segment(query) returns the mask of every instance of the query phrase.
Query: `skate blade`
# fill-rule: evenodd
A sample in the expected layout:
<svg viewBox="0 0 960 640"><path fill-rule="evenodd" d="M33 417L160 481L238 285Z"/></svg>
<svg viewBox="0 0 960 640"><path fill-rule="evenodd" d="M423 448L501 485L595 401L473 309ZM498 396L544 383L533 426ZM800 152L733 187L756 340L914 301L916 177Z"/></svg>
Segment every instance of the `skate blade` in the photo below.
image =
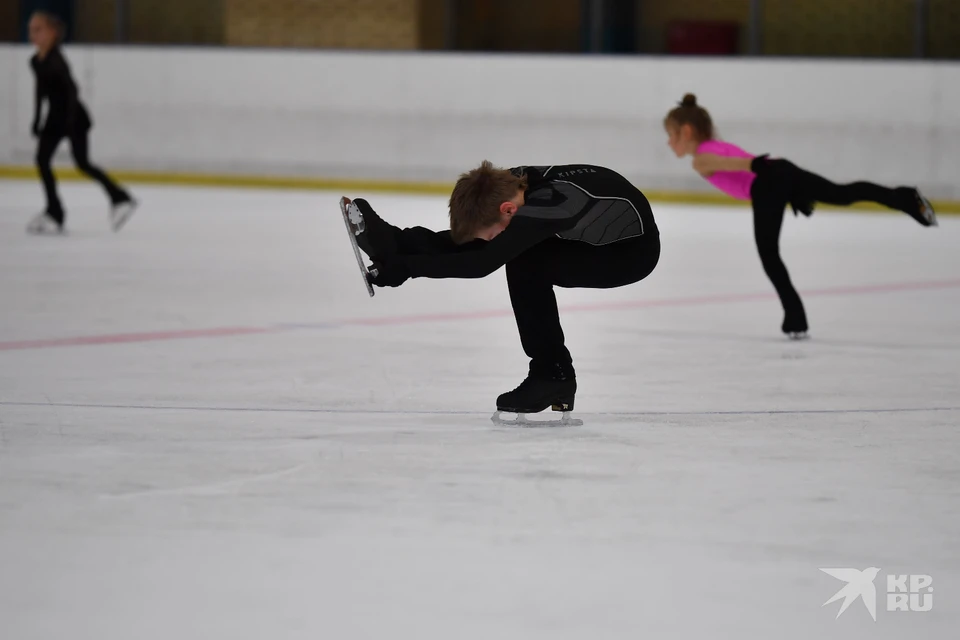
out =
<svg viewBox="0 0 960 640"><path fill-rule="evenodd" d="M66 229L64 225L59 225L51 218L44 214L38 214L27 224L26 231L29 235L42 236L49 236L66 235Z"/></svg>
<svg viewBox="0 0 960 640"><path fill-rule="evenodd" d="M573 418L569 412L562 412L562 417L558 420L537 420L529 418L528 414L522 413L512 414L517 416L513 419L503 418L501 414L510 412L496 411L491 418L492 423L501 426L534 427L552 427L583 426L583 421L577 418Z"/></svg>
<svg viewBox="0 0 960 640"><path fill-rule="evenodd" d="M59 229L39 229L27 228L27 235L38 236L61 237L67 236L68 234L67 230L63 228Z"/></svg>
<svg viewBox="0 0 960 640"><path fill-rule="evenodd" d="M111 213L111 227L114 232L119 232L135 212L138 205L136 201L132 200L123 203L115 207Z"/></svg>
<svg viewBox="0 0 960 640"><path fill-rule="evenodd" d="M789 332L786 336L792 341L801 341L810 339L810 336L808 332L804 331L805 332Z"/></svg>

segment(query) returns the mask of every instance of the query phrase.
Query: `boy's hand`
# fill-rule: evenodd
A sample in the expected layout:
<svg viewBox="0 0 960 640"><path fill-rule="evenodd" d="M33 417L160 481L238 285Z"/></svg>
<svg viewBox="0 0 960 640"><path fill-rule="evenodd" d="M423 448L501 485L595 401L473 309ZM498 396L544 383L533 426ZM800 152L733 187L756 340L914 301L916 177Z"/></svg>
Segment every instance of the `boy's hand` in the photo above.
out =
<svg viewBox="0 0 960 640"><path fill-rule="evenodd" d="M379 261L373 261L372 270L377 270L377 275L373 277L372 273L368 275L368 279L371 284L381 287L400 287L410 276L409 269L401 260L389 260L385 262Z"/></svg>

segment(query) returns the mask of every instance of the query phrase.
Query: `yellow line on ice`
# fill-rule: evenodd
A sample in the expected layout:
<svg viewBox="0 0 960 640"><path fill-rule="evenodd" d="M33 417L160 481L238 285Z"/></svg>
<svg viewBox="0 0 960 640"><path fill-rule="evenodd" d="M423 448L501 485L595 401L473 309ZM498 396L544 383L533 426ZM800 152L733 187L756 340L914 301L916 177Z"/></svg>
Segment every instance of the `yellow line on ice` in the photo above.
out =
<svg viewBox="0 0 960 640"><path fill-rule="evenodd" d="M138 171L111 171L111 175L121 182L166 185L249 188L297 189L338 191L346 195L356 192L379 192L449 196L453 186L449 183L430 182L283 176L162 172ZM643 190L650 201L684 204L746 206L743 202L734 200L720 193L684 191ZM38 180L36 167L0 165L0 179ZM940 201L932 201L938 214L960 214L960 201ZM88 179L74 168L56 168L55 172L59 180L72 181ZM872 211L890 211L880 205L861 203L844 209Z"/></svg>

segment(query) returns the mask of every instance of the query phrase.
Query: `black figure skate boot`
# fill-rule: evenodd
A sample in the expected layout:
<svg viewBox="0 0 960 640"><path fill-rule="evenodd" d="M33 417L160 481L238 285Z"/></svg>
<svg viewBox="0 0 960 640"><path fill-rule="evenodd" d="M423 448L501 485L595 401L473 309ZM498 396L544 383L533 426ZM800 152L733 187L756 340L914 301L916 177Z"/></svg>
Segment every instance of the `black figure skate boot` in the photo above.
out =
<svg viewBox="0 0 960 640"><path fill-rule="evenodd" d="M574 370L571 365L556 364L542 369L534 367L531 363L530 371L527 378L515 389L499 396L497 400L497 410L492 419L496 424L531 426L544 425L581 425L582 421L571 418L577 387ZM526 414L541 412L549 408L563 413L560 421L532 421L527 419ZM516 420L505 420L500 417L501 412L518 414Z"/></svg>
<svg viewBox="0 0 960 640"><path fill-rule="evenodd" d="M362 251L373 260L384 259L397 253L397 240L396 235L397 229L383 220L365 199L357 199L352 201L353 208L349 209L351 217L350 221L355 225L357 243Z"/></svg>

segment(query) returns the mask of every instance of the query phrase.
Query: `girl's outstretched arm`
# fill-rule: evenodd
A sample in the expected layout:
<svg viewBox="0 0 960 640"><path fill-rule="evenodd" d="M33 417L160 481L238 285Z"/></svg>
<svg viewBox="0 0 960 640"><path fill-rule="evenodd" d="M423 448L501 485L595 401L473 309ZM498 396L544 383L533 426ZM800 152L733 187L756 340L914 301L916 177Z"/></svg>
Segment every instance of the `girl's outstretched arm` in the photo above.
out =
<svg viewBox="0 0 960 640"><path fill-rule="evenodd" d="M746 157L732 157L722 156L710 153L699 153L694 156L693 165L694 170L707 178L714 173L722 171L751 171L751 163L754 158Z"/></svg>

